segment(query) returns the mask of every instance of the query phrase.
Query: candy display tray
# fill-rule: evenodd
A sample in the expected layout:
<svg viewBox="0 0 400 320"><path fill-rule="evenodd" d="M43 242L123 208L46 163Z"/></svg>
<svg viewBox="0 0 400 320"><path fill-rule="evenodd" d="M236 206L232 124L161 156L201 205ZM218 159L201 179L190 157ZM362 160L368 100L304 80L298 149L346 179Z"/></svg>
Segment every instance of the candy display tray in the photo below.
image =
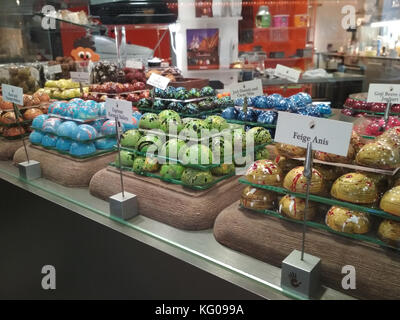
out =
<svg viewBox="0 0 400 320"><path fill-rule="evenodd" d="M333 206L338 206L347 208L351 210L367 213L384 219L388 219L398 221L400 221L400 216L395 216L378 209L348 202L343 201L318 195L310 194L309 197L310 201L312 201ZM240 178L239 181L241 183L252 186L256 188L267 190L281 194L288 194L296 197L305 199L307 195L303 193L293 192L281 187L277 187L273 186L255 184L250 182L244 178Z"/></svg>
<svg viewBox="0 0 400 320"><path fill-rule="evenodd" d="M142 152L135 149L125 147L121 147L121 150L127 151L139 156L146 157L150 157L165 160L165 162L168 162L180 164L186 167L188 167L199 170L208 170L220 166L220 164L184 164L181 160L163 156L157 154ZM114 150L118 149L115 145Z"/></svg>
<svg viewBox="0 0 400 320"><path fill-rule="evenodd" d="M214 108L214 109L202 111L197 113L190 114L186 113L176 112L182 117L200 117L204 116L213 115L217 114L221 112L221 108ZM139 111L146 112L159 113L168 109L160 110L152 108L147 108L137 107Z"/></svg>
<svg viewBox="0 0 400 320"><path fill-rule="evenodd" d="M209 189L218 183L226 179L233 177L235 173L218 177L213 177L215 178L211 183L204 185L200 185L196 186L192 185L188 185L184 183L180 180L175 179L165 178L160 175L156 173L146 172L145 171L141 172L136 172L130 167L121 166L121 170L132 172L141 175L153 178L156 178L165 182L166 182L178 185L195 190L205 190ZM113 162L109 164L111 166L119 169L120 167Z"/></svg>
<svg viewBox="0 0 400 320"><path fill-rule="evenodd" d="M143 90L125 91L126 92L114 93L100 92L94 91L90 91L88 92L89 94L102 95L112 96L125 95L131 94L138 93L148 92L150 90L148 89L143 89Z"/></svg>
<svg viewBox="0 0 400 320"><path fill-rule="evenodd" d="M384 112L376 112L368 110L356 109L350 108L346 108L356 112L363 113L367 113L368 115L381 116L381 117L384 116ZM389 111L389 115L392 116L400 116L400 113L390 112Z"/></svg>
<svg viewBox="0 0 400 320"><path fill-rule="evenodd" d="M267 124L255 122L244 121L231 119L224 119L229 123L243 125L245 125L255 127L272 128L276 128L276 124Z"/></svg>
<svg viewBox="0 0 400 320"><path fill-rule="evenodd" d="M324 219L325 218L320 215L312 220L308 220L304 223L309 227L325 231L344 237L359 241L363 241L373 243L383 247L386 247L394 250L400 253L400 249L392 246L376 237L374 232L370 231L365 234L356 234L341 232L331 229L330 227L323 223ZM303 224L303 220L296 220L285 216L276 211L272 210L259 210L247 207L240 205L240 208L248 209L248 210L264 214L273 217L299 224Z"/></svg>
<svg viewBox="0 0 400 320"><path fill-rule="evenodd" d="M41 107L50 105L51 102L43 102L41 103L36 105L28 106L18 106L17 109L21 111L33 108L41 108ZM3 112L14 112L14 109L1 109L0 111Z"/></svg>
<svg viewBox="0 0 400 320"><path fill-rule="evenodd" d="M116 138L116 134L108 135L97 135L96 138L90 140L82 141L71 139L70 137L58 135L54 133L46 132L39 128L32 127L33 130L41 132L43 134L47 134L55 136L61 138L69 140L76 142L83 143L88 143L96 141L101 139L112 138Z"/></svg>
<svg viewBox="0 0 400 320"><path fill-rule="evenodd" d="M48 114L50 118L51 117L57 118L65 120L73 121L84 124L87 123L93 122L99 120L105 120L108 118L105 116L101 116L94 118L82 120L83 119L78 119L64 116L56 114Z"/></svg>
<svg viewBox="0 0 400 320"><path fill-rule="evenodd" d="M346 168L355 170L375 173L392 176L396 174L400 168L390 169L381 169L350 164L339 163L322 161L321 160L313 159L314 164L315 163L332 166ZM301 158L293 158L293 160L303 161L304 163L305 159L304 157L299 157Z"/></svg>
<svg viewBox="0 0 400 320"><path fill-rule="evenodd" d="M31 146L38 149L49 151L51 151L55 153L75 159L81 160L85 160L95 158L95 157L111 153L115 152L114 151L114 149L102 150L96 150L96 152L92 153L93 154L79 156L75 155L71 155L69 152L65 151L61 151L57 149L54 147L45 147L39 144L35 144L31 142Z"/></svg>
<svg viewBox="0 0 400 320"><path fill-rule="evenodd" d="M186 103L199 102L207 99L211 97L208 96L207 97L203 97L187 99L185 100L173 99L167 98L155 97L155 100L159 100L163 101L174 102Z"/></svg>
<svg viewBox="0 0 400 320"><path fill-rule="evenodd" d="M29 133L27 132L21 135L11 136L4 136L2 133L0 136L1 137L7 140L19 140L29 136Z"/></svg>

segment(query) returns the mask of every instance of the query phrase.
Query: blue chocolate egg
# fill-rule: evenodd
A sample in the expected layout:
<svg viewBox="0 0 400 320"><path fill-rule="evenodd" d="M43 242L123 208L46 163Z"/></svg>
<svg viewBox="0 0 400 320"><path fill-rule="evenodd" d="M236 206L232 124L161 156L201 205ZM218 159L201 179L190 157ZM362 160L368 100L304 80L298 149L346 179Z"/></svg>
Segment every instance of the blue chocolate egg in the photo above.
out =
<svg viewBox="0 0 400 320"><path fill-rule="evenodd" d="M103 119L98 119L100 120L96 120L87 124L91 125L97 132L100 132L103 124L106 121Z"/></svg>
<svg viewBox="0 0 400 320"><path fill-rule="evenodd" d="M107 150L112 149L116 144L117 146L117 139L115 138L102 138L104 139L99 139L95 141L95 145L97 149L102 150Z"/></svg>
<svg viewBox="0 0 400 320"><path fill-rule="evenodd" d="M31 143L36 144L41 144L43 136L44 136L44 134L38 131L32 131L30 135L29 134L29 139Z"/></svg>
<svg viewBox="0 0 400 320"><path fill-rule="evenodd" d="M62 122L62 120L58 118L48 118L43 122L42 131L47 133L56 134L59 126Z"/></svg>
<svg viewBox="0 0 400 320"><path fill-rule="evenodd" d="M260 96L256 98L255 101L254 105L256 108L265 109L268 107L268 101L266 96Z"/></svg>
<svg viewBox="0 0 400 320"><path fill-rule="evenodd" d="M101 130L101 134L104 135L112 135L116 134L116 127L115 120L108 120L104 122L102 127Z"/></svg>
<svg viewBox="0 0 400 320"><path fill-rule="evenodd" d="M74 156L86 156L92 154L96 152L96 148L94 144L95 143L89 142L90 143L77 142L73 142L71 145L69 153Z"/></svg>
<svg viewBox="0 0 400 320"><path fill-rule="evenodd" d="M258 116L257 121L258 123L267 124L273 124L276 122L277 118L277 113L273 111L265 111L267 112L263 112Z"/></svg>
<svg viewBox="0 0 400 320"><path fill-rule="evenodd" d="M136 111L132 113L132 123L123 123L123 131L125 131L133 129L138 129L139 127L139 122L142 116L142 115L140 112Z"/></svg>
<svg viewBox="0 0 400 320"><path fill-rule="evenodd" d="M77 142L78 141L88 141L93 140L97 137L97 133L95 129L91 126L87 124L83 124L78 126L78 129L76 137Z"/></svg>
<svg viewBox="0 0 400 320"><path fill-rule="evenodd" d="M55 147L58 139L58 137L52 134L45 134L43 137L41 142L42 146L47 147Z"/></svg>
<svg viewBox="0 0 400 320"><path fill-rule="evenodd" d="M237 119L238 114L238 110L234 107L228 107L222 111L221 116L226 119L231 120Z"/></svg>
<svg viewBox="0 0 400 320"><path fill-rule="evenodd" d="M287 99L283 98L278 101L277 101L275 105L275 109L279 111L287 111L289 106L288 103Z"/></svg>
<svg viewBox="0 0 400 320"><path fill-rule="evenodd" d="M238 115L237 119L241 121L255 122L257 118L257 116L256 112L252 109L248 109L247 112L245 112L242 110L240 110Z"/></svg>
<svg viewBox="0 0 400 320"><path fill-rule="evenodd" d="M55 146L57 150L64 151L69 151L72 143L72 140L65 138L59 137L57 141L56 146Z"/></svg>
<svg viewBox="0 0 400 320"><path fill-rule="evenodd" d="M317 106L319 110L320 114L325 115L330 115L332 112L330 105L326 104L318 104Z"/></svg>
<svg viewBox="0 0 400 320"><path fill-rule="evenodd" d="M32 128L35 129L42 130L43 125L44 121L48 119L49 117L50 116L46 114L42 114L34 118L34 120L32 122Z"/></svg>
<svg viewBox="0 0 400 320"><path fill-rule="evenodd" d="M244 102L244 98L237 98L235 101L235 105L238 106L243 106Z"/></svg>
<svg viewBox="0 0 400 320"><path fill-rule="evenodd" d="M78 130L78 125L73 121L65 121L58 126L56 134L61 137L67 137L72 139L76 139L76 137Z"/></svg>

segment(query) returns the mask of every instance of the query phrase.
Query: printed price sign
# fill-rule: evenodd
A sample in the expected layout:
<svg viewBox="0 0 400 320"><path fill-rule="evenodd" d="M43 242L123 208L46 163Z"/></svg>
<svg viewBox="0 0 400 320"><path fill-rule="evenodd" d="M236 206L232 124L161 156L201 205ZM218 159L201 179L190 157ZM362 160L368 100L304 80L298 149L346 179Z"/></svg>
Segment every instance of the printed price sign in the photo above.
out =
<svg viewBox="0 0 400 320"><path fill-rule="evenodd" d="M170 79L166 77L164 77L154 73L152 73L150 77L147 81L147 84L160 89L164 91L167 87L170 81Z"/></svg>
<svg viewBox="0 0 400 320"><path fill-rule="evenodd" d="M291 68L278 64L276 67L275 72L275 76L281 78L286 79L292 82L296 82L297 83L300 77L301 73L301 71Z"/></svg>
<svg viewBox="0 0 400 320"><path fill-rule="evenodd" d="M56 65L49 66L45 66L45 72L49 74L54 74L61 73L62 71L61 66L60 64L56 64Z"/></svg>
<svg viewBox="0 0 400 320"><path fill-rule="evenodd" d="M90 81L90 74L87 72L70 72L71 77L72 81L77 82L83 83L87 83L87 85Z"/></svg>
<svg viewBox="0 0 400 320"><path fill-rule="evenodd" d="M113 119L117 118L120 122L124 123L133 124L132 115L132 102L129 101L116 99L106 98L105 109L106 107L107 114L107 118L112 119Z"/></svg>
<svg viewBox="0 0 400 320"><path fill-rule="evenodd" d="M347 156L351 136L353 127L353 123L326 119L294 114L286 112L280 112L279 111L275 137L275 141L300 147L307 148L307 143L311 141L313 150L336 154L343 156Z"/></svg>
<svg viewBox="0 0 400 320"><path fill-rule="evenodd" d="M234 100L238 98L250 97L259 96L263 95L262 86L262 82L260 79L256 79L258 80L247 81L239 83L229 86L229 90L231 95L231 98Z"/></svg>
<svg viewBox="0 0 400 320"><path fill-rule="evenodd" d="M376 103L385 103L390 102L394 104L396 104L400 103L400 84L370 84L368 94L367 102Z"/></svg>
<svg viewBox="0 0 400 320"><path fill-rule="evenodd" d="M23 90L22 88L6 84L2 84L2 92L3 100L23 106Z"/></svg>
<svg viewBox="0 0 400 320"><path fill-rule="evenodd" d="M143 67L143 63L140 61L133 59L128 59L126 62L126 67L136 69L142 69Z"/></svg>

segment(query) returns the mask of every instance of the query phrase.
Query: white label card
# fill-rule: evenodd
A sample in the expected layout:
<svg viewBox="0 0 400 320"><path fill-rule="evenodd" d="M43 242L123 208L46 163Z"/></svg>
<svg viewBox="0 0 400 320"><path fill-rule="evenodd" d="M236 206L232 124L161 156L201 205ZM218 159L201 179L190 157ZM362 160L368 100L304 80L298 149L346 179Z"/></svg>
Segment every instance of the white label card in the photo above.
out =
<svg viewBox="0 0 400 320"><path fill-rule="evenodd" d="M301 71L291 68L278 64L277 65L275 71L275 76L281 78L297 83L300 77L301 73Z"/></svg>
<svg viewBox="0 0 400 320"><path fill-rule="evenodd" d="M247 81L235 84L229 86L229 90L231 95L231 98L234 100L238 98L250 97L259 96L263 95L262 84L262 83L261 79L257 79L255 80Z"/></svg>
<svg viewBox="0 0 400 320"><path fill-rule="evenodd" d="M59 64L55 64L57 65L45 66L45 71L49 74L54 74L61 73L62 71L61 65Z"/></svg>
<svg viewBox="0 0 400 320"><path fill-rule="evenodd" d="M6 84L2 84L2 92L3 100L23 106L23 90L22 88Z"/></svg>
<svg viewBox="0 0 400 320"><path fill-rule="evenodd" d="M132 102L129 101L116 99L106 98L105 109L106 107L107 114L107 118L112 119L113 119L117 118L120 122L129 124L133 124L132 115Z"/></svg>
<svg viewBox="0 0 400 320"><path fill-rule="evenodd" d="M10 77L8 69L6 69L0 68L0 79L7 79L7 81Z"/></svg>
<svg viewBox="0 0 400 320"><path fill-rule="evenodd" d="M390 102L394 104L396 104L400 103L400 84L370 84L368 94L367 102L370 103L385 103Z"/></svg>
<svg viewBox="0 0 400 320"><path fill-rule="evenodd" d="M147 84L160 89L164 91L167 87L170 81L170 79L166 77L161 76L155 73L152 73L150 77L147 81Z"/></svg>
<svg viewBox="0 0 400 320"><path fill-rule="evenodd" d="M33 67L29 67L32 77L37 81L41 80L40 79L40 75L39 71L35 68Z"/></svg>
<svg viewBox="0 0 400 320"><path fill-rule="evenodd" d="M89 84L90 80L90 74L87 72L70 72L71 77L72 81L77 82Z"/></svg>
<svg viewBox="0 0 400 320"><path fill-rule="evenodd" d="M288 144L304 148L307 148L307 143L312 142L312 149L314 150L345 156L347 156L351 136L353 127L352 123L313 117L284 112L279 112L275 136L274 140L277 142Z"/></svg>
<svg viewBox="0 0 400 320"><path fill-rule="evenodd" d="M143 67L143 63L140 61L133 59L128 59L126 62L126 67L136 69L142 69Z"/></svg>

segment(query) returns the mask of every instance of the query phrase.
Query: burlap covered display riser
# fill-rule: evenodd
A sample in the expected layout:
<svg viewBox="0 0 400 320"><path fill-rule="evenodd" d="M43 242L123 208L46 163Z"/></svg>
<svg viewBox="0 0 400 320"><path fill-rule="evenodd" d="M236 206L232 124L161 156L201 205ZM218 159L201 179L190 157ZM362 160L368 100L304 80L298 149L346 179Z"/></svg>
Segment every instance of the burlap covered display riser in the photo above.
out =
<svg viewBox="0 0 400 320"><path fill-rule="evenodd" d="M4 138L0 138L0 160L3 161L12 160L15 153L23 144L21 139L13 140L8 140Z"/></svg>
<svg viewBox="0 0 400 320"><path fill-rule="evenodd" d="M40 162L43 177L62 185L70 187L88 187L90 180L95 173L104 168L115 159L115 153L113 152L86 159L76 159L67 155L63 155L55 151L45 149L41 147L33 146L29 144L27 147L29 158ZM16 151L14 157L14 163L26 161L26 155L23 147L22 147Z"/></svg>
<svg viewBox="0 0 400 320"><path fill-rule="evenodd" d="M383 248L377 245L346 238L319 229L307 228L306 252L322 259L322 280L325 285L359 298L370 299L400 299L400 254L392 250ZM276 266L281 267L281 262L295 249L301 250L302 230L301 225L268 216L245 209L239 209L239 202L235 202L220 213L215 221L214 230L214 235L217 241L228 247ZM356 290L343 290L342 285L342 280L345 275L341 273L342 268L347 265L354 266L356 271Z"/></svg>
<svg viewBox="0 0 400 320"><path fill-rule="evenodd" d="M164 182L156 178L152 178L146 177L129 172L124 172L124 185L126 191L137 195L140 214L175 227L180 229L191 230L202 230L212 228L215 218L221 210L239 198L244 186L238 183L238 176L220 182L208 190L204 190L198 191L182 187L182 186ZM91 180L89 188L91 193L95 196L106 200L112 195L118 193L121 189L119 172L115 168L109 167L96 173Z"/></svg>

